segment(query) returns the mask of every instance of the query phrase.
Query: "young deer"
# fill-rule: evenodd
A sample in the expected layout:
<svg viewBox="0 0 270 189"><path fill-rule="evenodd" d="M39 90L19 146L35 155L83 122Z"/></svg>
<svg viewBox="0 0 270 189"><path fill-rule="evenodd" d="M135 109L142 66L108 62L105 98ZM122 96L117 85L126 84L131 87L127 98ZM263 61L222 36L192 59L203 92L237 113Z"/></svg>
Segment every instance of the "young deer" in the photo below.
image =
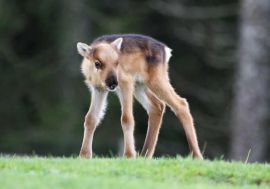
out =
<svg viewBox="0 0 270 189"><path fill-rule="evenodd" d="M189 145L193 157L203 159L199 147L191 113L187 101L176 93L169 81L168 70L168 63L171 56L171 49L164 44L150 37L136 34L122 34L118 35L108 35L97 38L90 46L83 43L77 43L78 53L84 57L81 67L82 72L85 77L85 81L92 93L91 98L91 105L85 117L84 128L84 135L80 155L81 157L92 158L92 144L94 132L104 115L108 91L115 91L119 98L122 109L121 121L124 137L124 155L127 157L136 157L134 139L133 95L145 109L148 114L148 128L144 145L140 155L150 158L153 156L159 133L165 108L165 104L169 106L182 123Z"/></svg>

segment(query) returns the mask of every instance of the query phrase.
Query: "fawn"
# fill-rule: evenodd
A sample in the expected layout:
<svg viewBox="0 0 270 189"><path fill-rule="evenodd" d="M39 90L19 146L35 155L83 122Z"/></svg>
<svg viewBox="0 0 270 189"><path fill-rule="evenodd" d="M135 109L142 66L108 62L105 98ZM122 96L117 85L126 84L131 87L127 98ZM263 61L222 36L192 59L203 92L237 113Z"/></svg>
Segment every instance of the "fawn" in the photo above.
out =
<svg viewBox="0 0 270 189"><path fill-rule="evenodd" d="M141 155L151 158L154 153L163 116L166 104L170 107L182 124L185 132L192 156L199 159L203 159L199 147L191 113L187 101L176 93L169 80L168 71L168 63L171 56L171 49L164 44L150 37L137 34L119 34L115 35L106 35L98 38L90 45L78 42L77 46L78 52L84 58L81 65L81 70L85 78L86 85L91 89L91 105L85 117L84 126L84 135L80 155L81 157L92 158L92 146L93 136L96 128L104 116L106 107L106 99L109 91L113 91L117 93L120 101L122 110L121 121L124 137L124 156L129 157L136 157L134 138L133 95L148 113L148 128L144 144Z"/></svg>

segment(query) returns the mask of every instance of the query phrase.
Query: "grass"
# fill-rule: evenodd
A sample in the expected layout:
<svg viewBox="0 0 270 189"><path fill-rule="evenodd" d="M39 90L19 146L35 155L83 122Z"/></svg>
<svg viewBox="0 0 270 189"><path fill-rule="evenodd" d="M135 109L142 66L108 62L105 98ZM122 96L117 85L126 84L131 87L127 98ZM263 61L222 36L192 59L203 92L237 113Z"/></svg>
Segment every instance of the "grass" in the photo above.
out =
<svg viewBox="0 0 270 189"><path fill-rule="evenodd" d="M97 158L90 160L75 158L53 158L31 157L15 157L0 156L0 188L38 189L59 188L69 189L70 188L84 188L103 189L101 188L119 189L123 188L128 189L139 189L143 188L148 189L168 188L172 189L199 188L213 189L256 188L270 188L270 164L245 164L238 162L225 162L220 160L210 161L205 160L201 161L188 158L161 158L150 160L141 158L137 159L105 158Z"/></svg>

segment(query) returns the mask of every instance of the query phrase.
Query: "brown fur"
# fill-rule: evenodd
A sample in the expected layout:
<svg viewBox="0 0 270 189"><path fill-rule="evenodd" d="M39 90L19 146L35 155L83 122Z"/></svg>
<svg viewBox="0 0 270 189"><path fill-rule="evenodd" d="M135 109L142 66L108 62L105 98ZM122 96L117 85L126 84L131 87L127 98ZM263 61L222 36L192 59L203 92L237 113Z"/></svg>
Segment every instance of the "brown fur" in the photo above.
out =
<svg viewBox="0 0 270 189"><path fill-rule="evenodd" d="M135 157L136 153L135 149L133 131L134 133L133 100L133 95L138 92L137 98L145 107L148 113L148 129L144 145L141 154L150 158L153 156L166 104L170 107L181 122L185 131L192 155L197 158L202 159L192 118L187 101L176 93L169 81L168 68L169 48L164 44L152 38L146 36L134 34L125 34L121 35L110 35L97 38L89 47L85 44L78 44L78 49L80 53L84 58L81 68L87 84L93 90L91 105L85 119L85 130L83 142L80 155L83 157L92 157L92 142L95 129L102 117L101 116L108 90L108 83L113 82L118 85L116 91L119 97L122 108L121 122L124 136L124 155L128 157ZM97 60L101 65L101 69L97 69L94 65Z"/></svg>

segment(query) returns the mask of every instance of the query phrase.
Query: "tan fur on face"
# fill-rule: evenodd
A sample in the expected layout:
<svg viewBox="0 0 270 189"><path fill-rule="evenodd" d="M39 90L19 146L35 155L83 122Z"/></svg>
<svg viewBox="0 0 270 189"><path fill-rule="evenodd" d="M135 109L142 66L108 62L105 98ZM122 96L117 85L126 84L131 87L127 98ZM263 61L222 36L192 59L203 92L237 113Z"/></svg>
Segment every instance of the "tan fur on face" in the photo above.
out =
<svg viewBox="0 0 270 189"><path fill-rule="evenodd" d="M103 88L105 87L104 82L103 83L99 73L100 71L95 68L94 62L86 58L85 57L81 65L81 70L85 78L85 83L86 83L88 87L95 86L101 87Z"/></svg>
<svg viewBox="0 0 270 189"><path fill-rule="evenodd" d="M104 43L102 43L93 47L94 51L96 51L97 52L93 54L93 59L97 59L106 64L115 64L113 63L117 62L119 56L116 50L112 45Z"/></svg>
<svg viewBox="0 0 270 189"><path fill-rule="evenodd" d="M105 88L105 81L109 72L113 71L111 72L117 73L117 69L118 61L119 56L116 50L112 45L104 43L103 43L93 46L91 51L88 57L83 60L81 67L82 72L86 79L86 82L88 86L93 86L91 85L97 86L103 88ZM102 69L97 69L95 66L95 61L99 61L102 65Z"/></svg>

